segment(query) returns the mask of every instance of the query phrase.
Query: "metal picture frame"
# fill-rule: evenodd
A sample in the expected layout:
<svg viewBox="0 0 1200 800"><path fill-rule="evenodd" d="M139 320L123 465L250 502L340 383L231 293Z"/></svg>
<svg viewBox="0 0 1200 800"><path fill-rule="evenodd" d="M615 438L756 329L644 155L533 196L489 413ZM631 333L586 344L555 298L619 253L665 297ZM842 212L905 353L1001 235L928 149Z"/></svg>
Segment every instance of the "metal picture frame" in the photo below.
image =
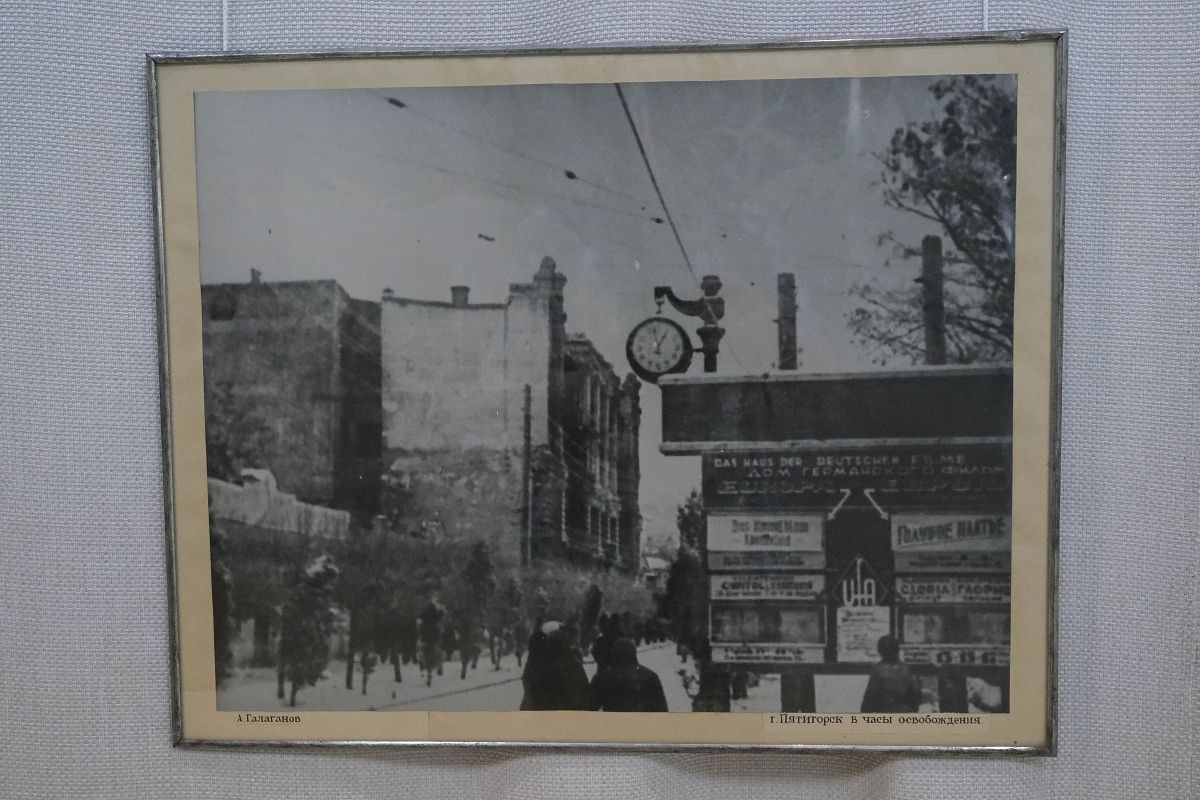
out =
<svg viewBox="0 0 1200 800"><path fill-rule="evenodd" d="M580 49L476 50L399 50L386 52L156 53L147 58L158 255L162 427L174 742L177 745L202 747L318 746L466 746L571 750L682 751L683 750L874 751L939 754L1054 755L1056 746L1057 672L1055 672L1064 205L1063 205L1067 32L1065 30L987 32L940 36ZM815 584L823 602L816 614L822 637L818 645L788 646L747 645L745 637L720 646L723 651L756 660L743 670L736 656L716 669L726 683L721 691L727 692L730 674L746 671L774 675L764 658L824 658L827 667L791 664L781 671L804 699L787 701L788 687L782 688L785 708L721 713L694 701L690 714L660 711L608 715L603 711L439 708L435 699L379 710L252 701L252 680L261 680L267 668L246 667L242 694L220 696L217 689L222 668L216 639L222 636L218 610L227 599L217 598L218 573L224 567L215 563L214 503L246 504L251 481L258 481L253 490L284 504L288 518L305 520L304 525L337 527L344 542L347 536L371 536L371 524L362 520L381 520L375 530L394 537L396 511L384 523L385 513L375 505L364 511L343 500L316 500L320 492L304 492L260 469L242 469L246 484L216 476L212 467L214 403L228 400L225 394L215 400L212 387L215 360L226 356L225 350L215 356L216 329L211 320L228 321L223 303L235 308L247 302L241 288L220 289L202 266L201 245L212 253L215 239L212 207L228 189L216 178L207 177L205 142L220 141L220 134L202 131L222 98L283 97L289 93L373 92L398 110L408 105L396 93L442 88L448 93L483 88L717 84L733 86L736 81L874 81L935 76L1013 75L1017 187L1014 202L1013 279L1009 339L1021 341L1021 347L1010 347L1010 360L1005 366L917 367L909 370L825 370L793 373L787 365L782 332L779 363L773 363L768 375L747 369L699 376L699 359L682 358L667 372L679 373L655 377L653 364L635 364L634 369L646 384L639 390L661 404L662 441L655 442L657 452L665 456L691 456L699 469L702 461L708 517L758 513L794 533L810 518L825 537L843 504L861 516L877 509L880 517L876 538L889 535L900 549L898 528L908 519L914 528L929 523L915 536L968 537L961 527L958 533L933 533L934 525L982 525L984 509L1002 521L1011 591L990 620L970 617L972 606L953 611L959 616L934 619L943 607L920 605L921 626L982 630L1003 617L1004 646L946 651L948 659L989 658L1002 651L1003 688L983 687L1002 698L994 713L983 713L963 698L961 710L910 710L875 712L831 710L812 698L828 676L871 681L862 662L838 664L839 645L831 631L836 616L833 584L844 581L847 566L871 567L858 553L849 561L831 551L828 538L822 538L826 552L804 575L820 575ZM747 482L761 455L782 459L872 452L894 459L956 459L967 470L983 452L999 443L1007 461L1008 505L998 512L984 501L969 519L963 503L939 513L934 501L904 505L902 492L895 495L899 505L886 511L877 503L876 488L850 482L832 489L830 497L840 502L815 513L808 504L756 505L757 499L712 505L718 480ZM374 420L371 435L383 429L383 453L374 457L384 477L375 472L375 498L387 477L389 403L412 400L402 389L388 388L387 326L399 309L432 307L438 314L467 308L498 309L504 304L469 304L465 288L449 302L398 299L386 288L381 301L356 318L359 301L340 288L333 289L335 324L343 344L359 334L346 331L374 330L375 344L366 346L374 360L383 359L381 387L371 396L382 418ZM533 532L540 476L532 466L531 416L544 413L550 418L547 452L558 454L566 487L570 470L566 422L555 423L552 394L545 411L537 411L539 388L530 400L530 383L525 384L524 474L511 485L520 485L523 506L518 516L529 533L513 563L533 568L545 560L553 561L553 545L541 545ZM784 609L773 614L789 614L803 594L803 602L814 602L789 580L799 574L795 552L772 556L771 545L752 554L754 558L733 555L731 562L751 565L736 574L741 577L778 579L730 584L729 595L757 598L754 602ZM959 569L940 567L949 577L921 565L903 576L890 559L886 579L880 579L894 595L900 585L945 593L962 601L966 591L992 591L995 576L973 579L970 552L975 545L961 545ZM609 381L610 405L598 413L613 426L607 430L618 458L629 393L603 376L615 372L604 356L584 337L568 338L549 345L598 375L596 382ZM739 345L741 333L726 333L739 310L731 287L729 316L714 304L721 281L698 301L670 301L679 314L699 316L707 328L697 349L715 368L723 335L726 355ZM868 602L884 613L864 614L874 619L858 635L874 658L886 661L883 642L873 645L881 624L890 632L887 636L915 655L922 647L933 654L934 646L913 644L901 633L907 613L896 599L875 606L875 598ZM620 97L654 192L646 188L648 215L659 213L654 198L661 203L661 218L651 218L649 228L672 231L685 261L689 258L624 95ZM789 409L802 409L795 415L799 422L773 423L752 436L734 418L727 430L719 426L721 413L733 408L749 417L753 403L781 402ZM562 279L556 276L553 259L543 260L531 284L511 284L509 304L545 288L550 319L562 313ZM611 531L603 516L596 516L598 552L608 559L604 574L620 572L612 563L630 564L625 548L625 518L612 511ZM882 409L879 380L891 375L907 403L921 403L934 410L918 421ZM968 678L948 667L904 666L904 675L917 674L916 682L946 706L943 674L954 673L957 686ZM822 427L823 410L838 397L837 402L858 403L872 424ZM329 649L332 631L349 640L354 634L347 633L347 611L326 603L322 648ZM999 434L983 418L992 413L997 385L1013 402L1007 407L1012 426ZM540 614L531 626L531 645L544 646L561 634L556 624L542 625L553 614ZM607 349L611 362L620 362L622 346L631 362L638 355L631 323L618 332L620 346ZM711 648L716 624L711 610L718 596L705 590L705 646ZM739 524L728 519L700 536L701 560L716 552L709 547L718 529ZM556 509L562 520L562 543L567 542L568 501L566 488ZM275 598L275 626L281 625L286 602L301 603L295 594ZM620 500L626 466L613 469L611 494ZM636 510L637 538L632 541L639 565L642 564L642 514ZM450 523L429 534L429 541L455 540ZM261 424L293 435L290 421L268 418ZM283 698L284 658L275 639L280 697ZM525 153L520 157L552 166L560 164L553 156ZM787 296L795 309L795 285L788 296L780 279L780 318ZM521 414L521 397L505 395L515 418ZM486 146L515 151L512 140L499 138ZM464 130L459 122L433 119L445 131ZM594 183L590 189L615 196L624 190ZM347 676L355 674L355 647L349 646ZM256 268L247 291L260 291L261 282ZM764 483L746 491L762 491L764 498L775 489ZM641 441L635 422L631 445L635 453ZM578 185L584 178L566 169L566 179ZM361 694L367 695L367 665L361 675ZM592 382L581 402L592 408ZM261 386L261 392L281 392L280 384ZM288 467L255 463L286 475ZM579 458L592 468L592 456L579 450ZM250 335L240 328L223 342ZM733 568L708 565L708 575ZM242 462L230 458L227 469L241 469ZM642 472L641 487L657 479ZM917 610L907 630L918 631ZM300 438L289 444L294 451L305 447ZM444 175L450 171L444 162L433 166ZM663 312L661 294L656 286L654 298ZM922 559L921 545L907 559ZM463 681L469 671L463 646ZM228 395L238 401L236 379ZM293 680L292 702L297 688L309 685ZM458 416L464 429L469 429L470 418ZM315 306L305 306L304 315L316 315ZM400 655L392 654L399 679ZM283 252L296 253L295 245L283 245ZM448 407L445 414L462 413L462 408ZM252 524L238 516L241 531ZM313 677L314 685L334 678ZM632 403L640 411L635 386ZM480 141L479 129L471 129L475 141ZM236 252L237 239L224 252ZM592 533L591 515L583 526ZM794 328L788 348L796 347ZM844 608L854 606L847 593ZM925 556L932 564L939 553ZM596 236L610 230L596 227ZM482 230L478 238L491 243ZM559 424L555 446L553 426Z"/></svg>

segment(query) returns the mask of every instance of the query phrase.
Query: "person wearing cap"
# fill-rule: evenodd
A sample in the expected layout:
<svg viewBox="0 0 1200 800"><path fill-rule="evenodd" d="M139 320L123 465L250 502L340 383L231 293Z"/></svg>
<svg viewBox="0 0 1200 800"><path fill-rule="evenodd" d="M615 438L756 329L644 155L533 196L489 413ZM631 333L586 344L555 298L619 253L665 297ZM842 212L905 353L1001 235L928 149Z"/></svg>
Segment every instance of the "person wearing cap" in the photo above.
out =
<svg viewBox="0 0 1200 800"><path fill-rule="evenodd" d="M647 712L666 712L668 709L661 681L656 673L638 663L636 645L629 638L622 638L613 643L607 668L597 672L591 683L592 709L602 711Z"/></svg>
<svg viewBox="0 0 1200 800"><path fill-rule="evenodd" d="M582 664L573 651L562 624L554 620L543 624L530 638L528 657L522 677L524 694L520 708L524 710L590 710L591 698L587 676Z"/></svg>

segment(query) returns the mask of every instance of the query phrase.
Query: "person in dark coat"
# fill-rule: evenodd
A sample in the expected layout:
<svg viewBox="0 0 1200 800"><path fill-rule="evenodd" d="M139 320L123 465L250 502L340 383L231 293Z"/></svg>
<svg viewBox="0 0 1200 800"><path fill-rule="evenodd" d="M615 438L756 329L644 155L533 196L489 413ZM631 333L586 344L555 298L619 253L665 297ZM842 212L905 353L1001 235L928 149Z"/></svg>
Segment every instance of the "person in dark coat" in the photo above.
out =
<svg viewBox="0 0 1200 800"><path fill-rule="evenodd" d="M749 672L743 669L735 669L732 673L730 683L732 700L747 699L750 677Z"/></svg>
<svg viewBox="0 0 1200 800"><path fill-rule="evenodd" d="M434 672L441 676L443 669L443 653L441 647L445 610L435 596L423 609L419 616L419 630L421 669L425 674L427 686L431 685Z"/></svg>
<svg viewBox="0 0 1200 800"><path fill-rule="evenodd" d="M636 646L640 646L644 640L644 630L643 621L637 617L633 617L631 621L631 628L628 632L628 634Z"/></svg>
<svg viewBox="0 0 1200 800"><path fill-rule="evenodd" d="M562 625L552 621L544 624L530 637L528 657L523 674L524 695L520 706L521 710L589 710L591 703L588 680L582 664L575 654Z"/></svg>
<svg viewBox="0 0 1200 800"><path fill-rule="evenodd" d="M516 658L517 666L521 668L523 659L525 655L529 639L528 628L526 624L522 621L518 620L508 634L511 638L512 642L512 650Z"/></svg>
<svg viewBox="0 0 1200 800"><path fill-rule="evenodd" d="M442 625L442 635L440 644L443 657L446 660L452 660L455 652L459 650L460 645L456 623L453 619L449 619Z"/></svg>
<svg viewBox="0 0 1200 800"><path fill-rule="evenodd" d="M603 671L610 665L612 647L616 640L613 634L613 625L608 615L601 615L598 621L599 634L595 639L592 646L592 654L598 672Z"/></svg>
<svg viewBox="0 0 1200 800"><path fill-rule="evenodd" d="M484 634L478 624L471 620L466 620L460 623L457 642L461 660L461 669L460 678L465 680L467 674L468 666L472 669L476 669L480 653L482 649L481 642Z"/></svg>
<svg viewBox="0 0 1200 800"><path fill-rule="evenodd" d="M397 622L397 645L403 665L416 662L418 658L418 623L416 618L410 614L401 614Z"/></svg>
<svg viewBox="0 0 1200 800"><path fill-rule="evenodd" d="M593 710L635 712L664 712L668 710L663 687L657 674L638 663L636 645L630 639L624 638L613 643L610 663L607 669L596 674L591 684Z"/></svg>
<svg viewBox="0 0 1200 800"><path fill-rule="evenodd" d="M899 663L899 643L894 637L887 635L878 639L877 648L882 661L872 669L861 705L861 713L908 712L918 712L921 700L921 690L919 680L908 666Z"/></svg>

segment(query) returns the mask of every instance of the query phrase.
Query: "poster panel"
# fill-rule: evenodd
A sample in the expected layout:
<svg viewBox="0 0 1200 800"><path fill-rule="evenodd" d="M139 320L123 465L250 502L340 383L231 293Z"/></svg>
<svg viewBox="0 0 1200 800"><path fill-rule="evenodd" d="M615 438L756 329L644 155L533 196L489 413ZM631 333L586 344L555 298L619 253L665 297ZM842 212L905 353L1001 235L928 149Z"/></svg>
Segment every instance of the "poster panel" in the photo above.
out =
<svg viewBox="0 0 1200 800"><path fill-rule="evenodd" d="M1008 646L991 646L944 644L935 645L901 645L900 652L901 663L912 664L994 666L1009 666L1010 650Z"/></svg>
<svg viewBox="0 0 1200 800"><path fill-rule="evenodd" d="M755 551L721 552L708 551L707 562L709 570L715 572L723 571L792 570L816 570L825 569L826 559L824 552L782 551Z"/></svg>
<svg viewBox="0 0 1200 800"><path fill-rule="evenodd" d="M836 609L837 625L837 661L844 663L869 662L874 663L880 660L877 645L880 638L891 633L891 608L887 606L843 606Z"/></svg>
<svg viewBox="0 0 1200 800"><path fill-rule="evenodd" d="M824 515L816 514L763 513L743 514L710 513L707 520L708 548L713 551L755 552L772 551L821 551L823 547Z"/></svg>
<svg viewBox="0 0 1200 800"><path fill-rule="evenodd" d="M1010 552L1004 551L945 551L920 550L916 551L902 551L895 554L894 559L896 573L912 573L983 572L995 573L1009 571L1011 564Z"/></svg>
<svg viewBox="0 0 1200 800"><path fill-rule="evenodd" d="M808 601L816 600L823 594L825 587L825 577L821 574L712 574L710 578L710 596L712 600L738 600L755 601L759 600Z"/></svg>
<svg viewBox="0 0 1200 800"><path fill-rule="evenodd" d="M714 643L712 647L712 660L717 663L742 664L817 664L824 662L825 646L788 643L744 643L736 644Z"/></svg>
<svg viewBox="0 0 1200 800"><path fill-rule="evenodd" d="M1011 552L1011 517L1007 515L965 514L920 514L898 513L891 516L892 549L895 553L924 551L947 552Z"/></svg>
<svg viewBox="0 0 1200 800"><path fill-rule="evenodd" d="M992 577L936 576L923 577L913 576L898 576L895 581L895 590L898 597L906 603L1000 603L1007 604L1011 597L1011 581L1006 577L1000 578Z"/></svg>
<svg viewBox="0 0 1200 800"><path fill-rule="evenodd" d="M714 603L711 609L711 638L714 643L767 642L819 644L824 644L825 605L813 603L799 604L785 603L753 603L732 602L728 603Z"/></svg>

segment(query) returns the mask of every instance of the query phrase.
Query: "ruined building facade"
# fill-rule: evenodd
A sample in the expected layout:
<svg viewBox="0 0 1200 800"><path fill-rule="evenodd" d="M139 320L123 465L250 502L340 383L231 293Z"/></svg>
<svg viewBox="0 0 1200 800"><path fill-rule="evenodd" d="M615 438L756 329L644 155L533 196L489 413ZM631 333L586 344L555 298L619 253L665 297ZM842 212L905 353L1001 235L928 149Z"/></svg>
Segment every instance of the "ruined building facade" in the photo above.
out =
<svg viewBox="0 0 1200 800"><path fill-rule="evenodd" d="M529 283L511 284L505 302L471 304L467 287L454 287L448 302L407 299L386 291L380 306L383 463L381 507L393 525L415 536L487 540L497 562L566 561L581 566L637 570L642 520L638 508L638 382L631 376L623 382L585 337L566 335L563 293L566 280L547 257Z"/></svg>
<svg viewBox="0 0 1200 800"><path fill-rule="evenodd" d="M242 467L268 468L281 489L305 503L345 510L365 524L378 512L380 464L380 371L379 304L351 298L336 281L263 282L254 270L248 283L209 284L202 287L204 379L209 475L220 480L238 480Z"/></svg>
<svg viewBox="0 0 1200 800"><path fill-rule="evenodd" d="M565 501L565 528L555 552L570 559L599 559L604 563L618 565L623 571L635 571L640 565L641 519L638 500L639 472L638 433L640 425L640 382L630 373L622 383L609 363L586 336L571 333L568 337L563 362L565 395L558 419L551 422L562 433L561 472L566 476Z"/></svg>
<svg viewBox="0 0 1200 800"><path fill-rule="evenodd" d="M249 282L202 286L206 419L210 478L237 483L244 467L270 469L280 490L306 503L349 511L360 528L382 513L393 530L419 538L486 539L498 565L551 561L637 572L642 524L638 501L639 382L631 375L622 380L586 337L566 334L563 295L566 280L547 257L529 283L512 283L503 303L470 303L468 287L453 287L448 301L409 300L387 290L379 303L351 299L336 281L263 282L254 271Z"/></svg>

